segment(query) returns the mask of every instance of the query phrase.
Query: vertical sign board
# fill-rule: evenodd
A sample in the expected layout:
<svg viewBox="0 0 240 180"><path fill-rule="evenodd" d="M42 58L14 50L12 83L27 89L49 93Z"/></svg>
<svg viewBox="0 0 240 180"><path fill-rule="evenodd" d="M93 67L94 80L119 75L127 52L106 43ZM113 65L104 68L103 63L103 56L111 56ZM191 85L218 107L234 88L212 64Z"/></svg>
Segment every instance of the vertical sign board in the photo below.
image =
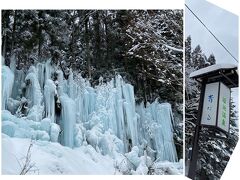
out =
<svg viewBox="0 0 240 180"><path fill-rule="evenodd" d="M203 108L201 122L202 125L212 126L217 127L226 132L228 132L229 128L230 110L230 90L227 86L220 82L216 82L214 83L206 84L205 92L204 97Z"/></svg>
<svg viewBox="0 0 240 180"><path fill-rule="evenodd" d="M219 86L219 82L215 82L215 83L206 84L205 92L204 97L203 106L201 122L202 125L215 126L216 124L217 113L218 97Z"/></svg>
<svg viewBox="0 0 240 180"><path fill-rule="evenodd" d="M230 131L229 130L230 111L230 88L229 88L225 85L222 83L220 83L220 87L219 102L218 119L217 123L217 127L225 131L226 132Z"/></svg>

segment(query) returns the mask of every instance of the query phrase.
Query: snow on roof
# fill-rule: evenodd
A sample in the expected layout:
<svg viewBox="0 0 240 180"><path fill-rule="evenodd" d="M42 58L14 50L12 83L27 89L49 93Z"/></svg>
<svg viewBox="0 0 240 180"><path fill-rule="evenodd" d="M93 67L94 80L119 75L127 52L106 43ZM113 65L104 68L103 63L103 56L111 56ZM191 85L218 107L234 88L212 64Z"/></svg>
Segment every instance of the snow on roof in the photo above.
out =
<svg viewBox="0 0 240 180"><path fill-rule="evenodd" d="M190 76L190 78L192 78L206 74L212 72L224 69L233 69L237 68L237 65L231 64L214 64L216 65L212 65L205 68L200 69L191 73Z"/></svg>

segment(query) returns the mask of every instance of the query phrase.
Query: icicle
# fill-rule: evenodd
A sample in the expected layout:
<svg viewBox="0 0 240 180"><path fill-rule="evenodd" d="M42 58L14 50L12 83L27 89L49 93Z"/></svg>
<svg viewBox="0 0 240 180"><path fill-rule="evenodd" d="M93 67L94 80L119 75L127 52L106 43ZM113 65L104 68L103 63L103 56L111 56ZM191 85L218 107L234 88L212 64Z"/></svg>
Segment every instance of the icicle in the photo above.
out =
<svg viewBox="0 0 240 180"><path fill-rule="evenodd" d="M25 80L25 81L29 81L30 84L28 84L29 87L27 89L27 97L30 101L31 99L31 103L32 107L34 105L41 105L43 96L42 95L40 86L38 80L36 72L36 70L33 66L32 68L30 68L29 72L26 77Z"/></svg>
<svg viewBox="0 0 240 180"><path fill-rule="evenodd" d="M45 64L45 82L49 79L51 79L51 77L53 69L51 65L51 59L47 60L47 62Z"/></svg>
<svg viewBox="0 0 240 180"><path fill-rule="evenodd" d="M23 70L17 70L16 68L14 75L14 83L13 87L12 96L14 99L19 99L24 95L23 92L23 88L25 88L25 72L24 74Z"/></svg>
<svg viewBox="0 0 240 180"><path fill-rule="evenodd" d="M142 156L144 152L153 159L157 158L162 161L166 160L171 161L177 161L177 156L175 146L173 141L172 112L170 104L160 104L156 101L151 104L147 103L146 109L143 104L136 106L134 95L134 89L132 85L125 83L120 75L118 75L108 83L103 83L103 79L99 77L99 85L95 88L91 87L90 83L81 77L73 78L73 73L71 70L67 80L64 79L62 70L57 70L57 81L50 80L54 69L51 64L49 59L45 64L37 64L37 68L31 66L26 77L22 71L15 71L16 76L14 85L13 98L21 97L20 91L26 83L26 97L28 100L28 107L30 107L27 118L32 120L35 124L40 124L40 131L37 127L35 132L23 132L30 134L22 137L28 137L33 134L36 139L50 140L56 142L60 133L61 143L69 147L80 146L87 140L96 150L108 155L115 156L116 152L125 153L133 151L138 148L136 155ZM14 79L13 72L6 66L2 66L2 73L3 87L2 94L3 99L1 108L5 109L7 101L11 96ZM15 127L12 123L5 123L5 129L10 135ZM44 92L45 116L45 120L41 121L44 109L42 102L43 97L42 92ZM59 106L55 108L55 95L58 95ZM141 164L140 159L136 161L136 164ZM15 112L15 106L12 107L12 112ZM15 101L11 101L14 106Z"/></svg>
<svg viewBox="0 0 240 180"><path fill-rule="evenodd" d="M41 89L43 90L45 81L45 64L39 63L37 65L38 79Z"/></svg>
<svg viewBox="0 0 240 180"><path fill-rule="evenodd" d="M127 122L127 126L128 138L130 144L128 145L133 146L131 145L136 146L138 145L137 123L137 115L135 109L135 103L133 86L132 86L129 84L124 84L123 87L123 95L125 100L124 105L125 121Z"/></svg>
<svg viewBox="0 0 240 180"><path fill-rule="evenodd" d="M61 106L62 104L61 115L61 128L63 132L62 140L64 145L71 147L71 148L74 147L74 132L76 120L76 113L75 106L75 102L71 99L65 94L61 96L60 95Z"/></svg>
<svg viewBox="0 0 240 180"><path fill-rule="evenodd" d="M66 84L63 76L63 72L60 70L58 70L57 73L57 81L58 87L57 88L59 96L64 95L62 94L66 93L66 91L65 84Z"/></svg>
<svg viewBox="0 0 240 180"><path fill-rule="evenodd" d="M156 99L156 101L151 104L148 104L146 109L143 104L143 103L139 106L137 106L137 112L139 113L140 117L139 126L142 127L143 131L141 137L142 140L144 138L147 142L145 146L156 150L156 158L157 158L161 161L167 160L173 162L177 161L177 155L175 145L173 139L172 118L172 114L171 105L167 103L159 104Z"/></svg>
<svg viewBox="0 0 240 180"><path fill-rule="evenodd" d="M46 117L50 118L52 123L55 122L55 98L56 90L56 86L52 80L48 79L46 82L45 86L44 87L44 95L45 105L45 109Z"/></svg>
<svg viewBox="0 0 240 180"><path fill-rule="evenodd" d="M1 63L3 67L5 64L5 59L2 55L1 58Z"/></svg>
<svg viewBox="0 0 240 180"><path fill-rule="evenodd" d="M16 59L15 55L12 55L10 59L10 68L13 73L15 72L16 66Z"/></svg>
<svg viewBox="0 0 240 180"><path fill-rule="evenodd" d="M41 105L42 103L43 96L42 94L40 85L37 77L37 73L35 67L33 66L31 66L25 79L25 81L27 85L26 97L28 100L28 107L30 107L29 113L28 113L27 117L32 120L37 121L41 121L44 109L45 108Z"/></svg>
<svg viewBox="0 0 240 180"><path fill-rule="evenodd" d="M12 71L11 71L9 67L5 66L2 66L2 109L6 109L8 100L11 96L12 92L12 90L14 82L14 75Z"/></svg>

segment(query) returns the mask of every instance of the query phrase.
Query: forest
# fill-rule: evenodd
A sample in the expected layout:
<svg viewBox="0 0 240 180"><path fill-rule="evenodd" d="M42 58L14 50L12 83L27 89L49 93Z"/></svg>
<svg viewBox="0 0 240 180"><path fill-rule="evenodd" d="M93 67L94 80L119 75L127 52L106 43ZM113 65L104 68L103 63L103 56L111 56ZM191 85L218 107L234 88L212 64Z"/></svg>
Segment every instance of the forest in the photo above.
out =
<svg viewBox="0 0 240 180"><path fill-rule="evenodd" d="M6 10L2 12L2 54L5 59L7 65L9 65L12 57L17 58L16 65L16 69L27 69L32 64L45 61L51 57L51 63L56 64L63 70L65 78L69 75L70 68L88 78L93 85L97 84L100 76L103 76L104 82L108 81L116 74L120 74L129 82L133 83L139 101L150 102L154 101L156 97L160 97L161 101L170 101L178 104L182 104L183 52L183 14L182 10L149 10L147 11L129 10L36 10Z"/></svg>

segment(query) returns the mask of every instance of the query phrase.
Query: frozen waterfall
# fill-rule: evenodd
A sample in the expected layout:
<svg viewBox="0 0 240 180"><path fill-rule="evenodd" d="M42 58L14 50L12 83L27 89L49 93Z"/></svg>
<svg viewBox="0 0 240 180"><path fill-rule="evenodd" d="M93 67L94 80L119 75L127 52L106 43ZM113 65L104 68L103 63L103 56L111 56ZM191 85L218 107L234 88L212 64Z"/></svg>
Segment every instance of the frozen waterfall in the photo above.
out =
<svg viewBox="0 0 240 180"><path fill-rule="evenodd" d="M6 66L2 66L2 95L3 99L2 104L2 109L5 109L5 124L3 132L12 136L21 137L34 137L35 139L57 141L64 145L72 148L80 146L84 143L90 144L98 151L105 155L115 156L115 152L127 153L131 151L134 146L138 147L140 156L146 152L150 158L162 160L177 161L177 155L173 139L173 129L172 125L173 119L171 105L167 103L159 104L157 100L145 108L143 104L136 105L134 94L134 87L124 81L119 74L108 83L101 83L95 87L91 87L89 82L81 77L75 76L71 70L67 80L63 76L63 72L56 67L52 67L49 60L45 63L39 63L35 66L31 66L26 75L21 70L15 70L15 82L14 79L14 73ZM15 99L17 103L15 105L18 110L18 114L12 110L7 109L6 103L11 98ZM21 122L28 128L27 135L21 136L22 128ZM13 92L12 94L12 87L16 87Z"/></svg>

